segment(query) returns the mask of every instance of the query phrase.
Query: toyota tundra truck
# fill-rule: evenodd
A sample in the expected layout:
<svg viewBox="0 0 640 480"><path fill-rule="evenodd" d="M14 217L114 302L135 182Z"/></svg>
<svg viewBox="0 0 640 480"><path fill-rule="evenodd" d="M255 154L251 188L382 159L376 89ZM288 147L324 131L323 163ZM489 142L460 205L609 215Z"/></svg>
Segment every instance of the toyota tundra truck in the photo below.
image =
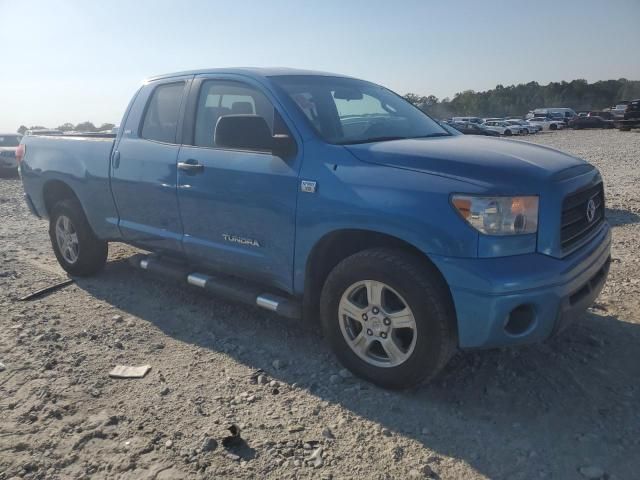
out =
<svg viewBox="0 0 640 480"><path fill-rule="evenodd" d="M317 325L343 364L361 377L388 388L404 388L435 377L457 349L480 349L545 341L584 314L604 286L610 263L610 228L606 220L603 181L598 170L583 160L557 150L514 140L452 134L391 90L363 80L326 73L284 69L215 69L156 76L145 81L131 100L116 135L24 136L17 154L27 204L34 215L48 219L52 248L61 266L72 276L94 275L105 265L109 242L124 242L149 253L132 257L132 263L150 275L165 276L219 296L246 303Z"/></svg>

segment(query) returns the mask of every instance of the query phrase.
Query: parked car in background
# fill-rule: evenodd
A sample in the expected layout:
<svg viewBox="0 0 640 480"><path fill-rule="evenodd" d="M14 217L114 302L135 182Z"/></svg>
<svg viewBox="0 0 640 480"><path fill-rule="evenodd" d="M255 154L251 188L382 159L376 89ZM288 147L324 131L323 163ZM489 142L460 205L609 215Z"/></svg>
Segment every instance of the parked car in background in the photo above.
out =
<svg viewBox="0 0 640 480"><path fill-rule="evenodd" d="M622 119L616 119L615 123L621 131L627 131L633 128L640 128L640 99L636 99L631 101L626 105L624 114Z"/></svg>
<svg viewBox="0 0 640 480"><path fill-rule="evenodd" d="M105 267L109 242L124 242L162 255L139 255L130 261L151 276L168 276L199 289L301 320L322 332L340 360L356 374L385 387L405 388L436 376L458 349L491 348L544 341L582 316L604 287L610 264L611 233L605 215L603 181L598 169L575 156L525 142L509 142L475 136L453 135L401 97L380 86L352 78L294 70L245 68L196 71L157 76L143 83L130 102L117 136L26 136L17 151L26 203L34 215L49 219L49 236L58 262L70 275L88 276Z"/></svg>
<svg viewBox="0 0 640 480"><path fill-rule="evenodd" d="M487 118L484 118L483 120L483 124L490 121L492 122L497 121L504 121L505 119L501 117L491 117Z"/></svg>
<svg viewBox="0 0 640 480"><path fill-rule="evenodd" d="M22 135L15 133L0 133L0 174L12 173L17 172L16 150L20 143Z"/></svg>
<svg viewBox="0 0 640 480"><path fill-rule="evenodd" d="M627 107L630 102L631 101L619 101L615 106L611 108L611 115L612 113L614 119L623 119Z"/></svg>
<svg viewBox="0 0 640 480"><path fill-rule="evenodd" d="M453 135L462 135L462 133L458 130L452 126L452 122L448 121L439 121L438 123L448 132Z"/></svg>
<svg viewBox="0 0 640 480"><path fill-rule="evenodd" d="M543 130L557 130L565 128L565 125L563 121L552 120L546 117L535 117L528 119L528 122L532 124L541 126Z"/></svg>
<svg viewBox="0 0 640 480"><path fill-rule="evenodd" d="M613 114L610 111L606 111L602 110L604 111L593 111L589 112L587 116L596 116L606 120L613 120L614 118Z"/></svg>
<svg viewBox="0 0 640 480"><path fill-rule="evenodd" d="M602 119L604 118L597 116L588 116L586 117L576 117L572 119L569 123L568 127L574 129L597 128L614 128L614 122L611 120Z"/></svg>
<svg viewBox="0 0 640 480"><path fill-rule="evenodd" d="M472 123L479 124L483 123L483 119L482 119L478 117L453 117L451 120L454 122Z"/></svg>
<svg viewBox="0 0 640 480"><path fill-rule="evenodd" d="M528 120L535 117L546 117L555 120L562 120L566 124L573 118L577 116L577 113L573 109L564 107L552 107L548 108L539 108L532 111L527 114L526 119Z"/></svg>
<svg viewBox="0 0 640 480"><path fill-rule="evenodd" d="M501 135L497 132L489 129L484 125L470 122L454 122L450 124L450 125L457 130L462 133L466 135L473 135L496 136Z"/></svg>
<svg viewBox="0 0 640 480"><path fill-rule="evenodd" d="M505 122L514 125L518 125L524 129L523 134L533 134L537 133L542 130L541 126L537 124L533 124L521 119L510 119Z"/></svg>
<svg viewBox="0 0 640 480"><path fill-rule="evenodd" d="M519 125L513 125L505 121L495 121L491 120L489 121L485 121L484 125L487 129L498 133L501 135L509 136L514 135L521 135L525 130L528 134L528 130L523 127Z"/></svg>

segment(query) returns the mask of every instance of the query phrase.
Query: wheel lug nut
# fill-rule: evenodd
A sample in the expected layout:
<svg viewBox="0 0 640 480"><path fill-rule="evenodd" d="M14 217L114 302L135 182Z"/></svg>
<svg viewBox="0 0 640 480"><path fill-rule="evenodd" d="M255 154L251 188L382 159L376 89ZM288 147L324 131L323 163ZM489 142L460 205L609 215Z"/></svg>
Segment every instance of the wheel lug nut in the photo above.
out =
<svg viewBox="0 0 640 480"><path fill-rule="evenodd" d="M365 321L369 320L368 319L368 315L365 313L362 314L362 319Z"/></svg>
<svg viewBox="0 0 640 480"><path fill-rule="evenodd" d="M381 332L380 335L381 338L385 339L387 338L387 334L385 332Z"/></svg>
<svg viewBox="0 0 640 480"><path fill-rule="evenodd" d="M391 323L390 319L385 317L383 321L384 325L389 326Z"/></svg>
<svg viewBox="0 0 640 480"><path fill-rule="evenodd" d="M373 307L372 312L373 314L377 314L379 313L379 309L377 307Z"/></svg>
<svg viewBox="0 0 640 480"><path fill-rule="evenodd" d="M373 336L373 331L371 329L367 329L367 335L371 336L372 334Z"/></svg>

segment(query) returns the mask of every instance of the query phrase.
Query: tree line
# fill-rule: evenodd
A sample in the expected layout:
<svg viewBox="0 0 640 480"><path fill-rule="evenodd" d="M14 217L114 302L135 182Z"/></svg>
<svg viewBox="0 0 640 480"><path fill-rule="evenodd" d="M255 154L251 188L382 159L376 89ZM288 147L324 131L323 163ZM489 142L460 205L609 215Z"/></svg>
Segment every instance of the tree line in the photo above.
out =
<svg viewBox="0 0 640 480"><path fill-rule="evenodd" d="M590 84L585 79L579 79L568 82L552 82L547 85L541 85L536 82L508 86L498 85L493 89L481 92L468 90L455 94L453 98L439 99L432 95L422 96L411 93L405 95L406 99L433 117L443 119L455 116L499 117L516 116L523 116L535 108L554 107L565 107L572 108L576 111L587 111L600 110L613 106L619 101L640 98L640 81L623 79L599 81Z"/></svg>
<svg viewBox="0 0 640 480"><path fill-rule="evenodd" d="M613 106L619 101L640 98L640 81L623 79L599 81L589 84L585 79L577 79L570 82L552 82L546 85L541 85L534 81L524 84L505 86L499 84L493 89L481 92L467 90L455 94L453 98L438 99L435 95L421 96L410 92L403 97L436 119L443 119L455 116L502 117L513 116L523 116L535 108L552 107L568 107L578 111L600 110ZM55 128L64 132L71 131L94 132L111 130L115 125L108 122L96 127L90 120L79 124L65 123ZM27 127L23 124L17 131L23 135L27 130L46 129L42 126Z"/></svg>
<svg viewBox="0 0 640 480"><path fill-rule="evenodd" d="M85 121L75 125L71 123L65 123L55 128L57 130L64 132L74 131L81 132L94 132L109 131L115 127L115 124L109 123L104 123L99 126L95 126L91 121ZM18 133L23 134L29 130L38 130L49 129L46 127L37 125L29 127L22 125L17 129Z"/></svg>

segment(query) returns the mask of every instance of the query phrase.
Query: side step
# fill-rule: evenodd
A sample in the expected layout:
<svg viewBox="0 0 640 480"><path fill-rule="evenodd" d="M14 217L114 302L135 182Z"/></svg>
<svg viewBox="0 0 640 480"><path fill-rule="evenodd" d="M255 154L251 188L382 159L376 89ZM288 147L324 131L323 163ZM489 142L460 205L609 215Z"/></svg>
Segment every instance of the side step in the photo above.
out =
<svg viewBox="0 0 640 480"><path fill-rule="evenodd" d="M185 265L169 259L165 259L152 255L136 255L130 259L132 265L155 274L172 278L203 289L215 295L239 302L260 307L274 312L287 318L300 319L302 315L300 302L275 294L266 292L259 286L231 277L194 272Z"/></svg>

